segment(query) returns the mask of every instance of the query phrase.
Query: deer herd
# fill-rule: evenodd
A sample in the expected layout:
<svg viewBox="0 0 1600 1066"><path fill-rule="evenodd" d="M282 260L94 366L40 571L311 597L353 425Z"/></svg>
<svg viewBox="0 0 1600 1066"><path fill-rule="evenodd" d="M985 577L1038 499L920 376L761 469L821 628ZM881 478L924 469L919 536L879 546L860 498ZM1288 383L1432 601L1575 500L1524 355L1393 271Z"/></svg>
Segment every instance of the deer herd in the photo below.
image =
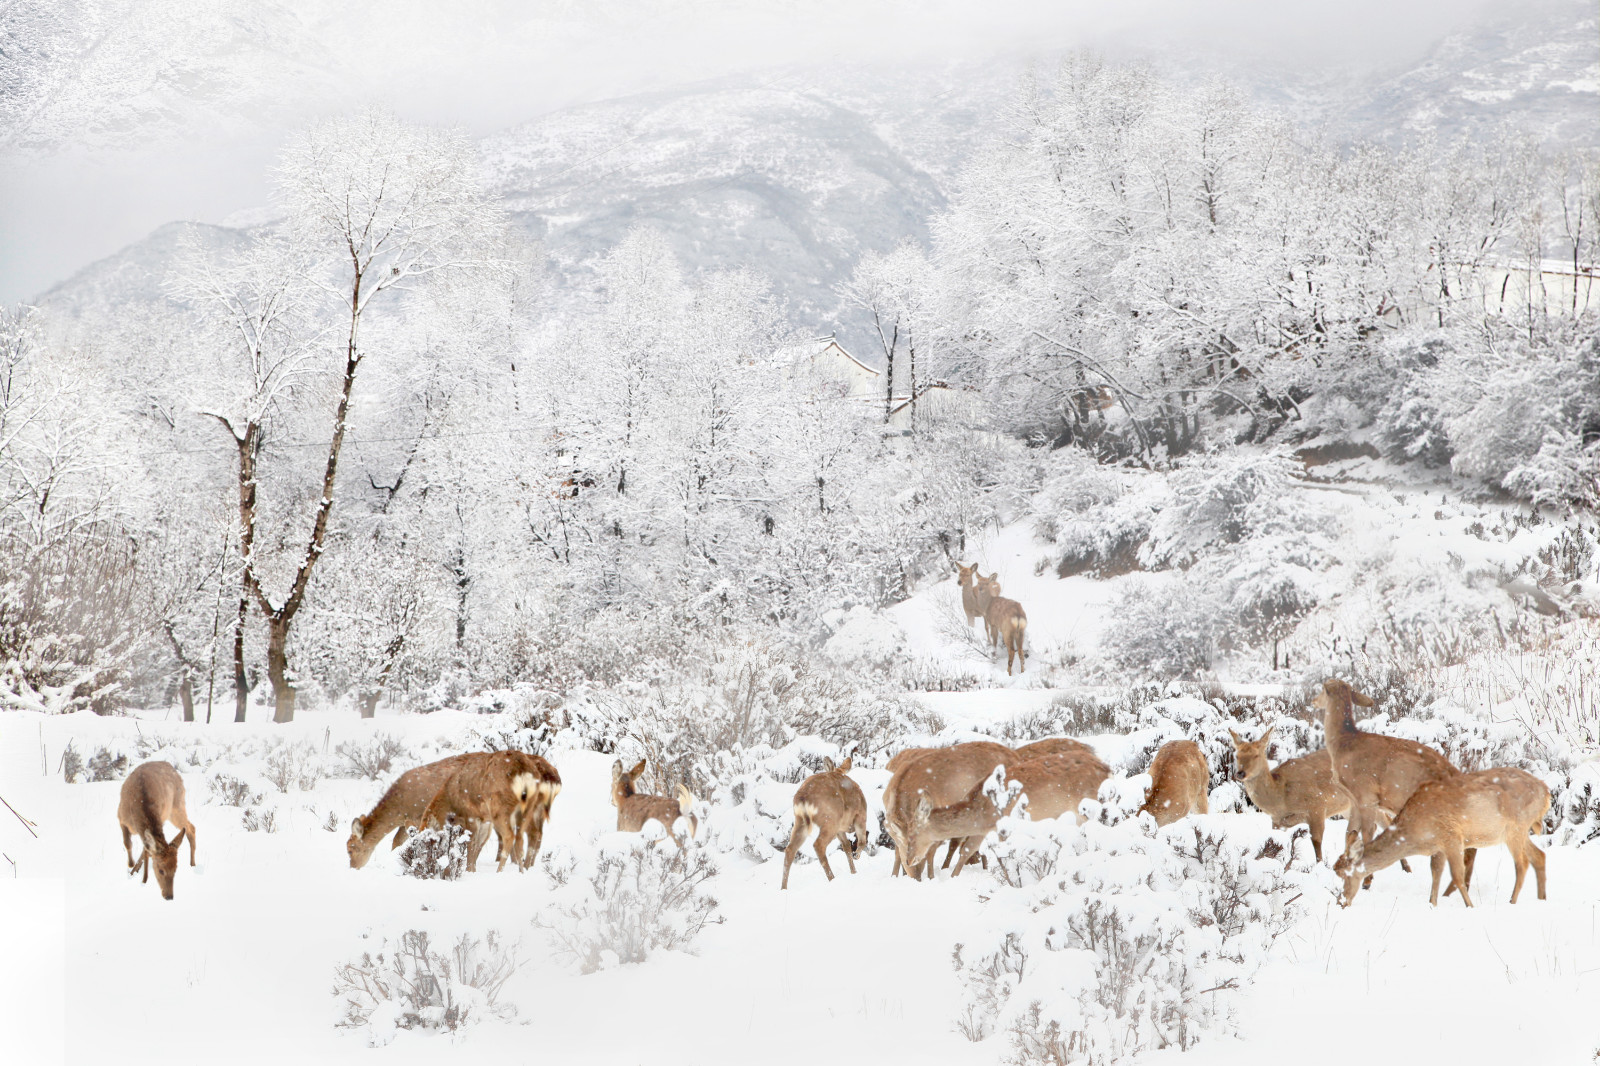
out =
<svg viewBox="0 0 1600 1066"><path fill-rule="evenodd" d="M1514 858L1513 904L1532 864L1540 900L1545 898L1545 854L1531 842L1551 804L1547 786L1520 768L1497 768L1465 773L1426 745L1360 730L1353 709L1374 704L1345 681L1329 679L1312 704L1322 715L1327 747L1272 768L1267 757L1272 728L1253 741L1232 733L1239 779L1249 799L1281 829L1306 824L1319 863L1327 818L1347 817L1344 851L1334 865L1347 907L1376 872L1412 856L1430 856L1434 905L1444 869L1467 907L1476 848L1502 844ZM967 863L984 860L978 848L1002 818L1013 814L1040 821L1072 814L1082 823L1081 803L1097 797L1112 771L1085 742L1062 736L1013 747L987 740L897 751L885 764L891 776L882 794L883 824L895 848L894 875L932 876L938 846L948 843L943 865L955 878ZM460 824L470 830L465 865L472 871L491 827L498 837L497 870L511 862L524 871L537 857L562 778L543 757L515 751L458 754L403 772L368 814L354 818L347 846L350 867L363 868L384 837L397 849L416 831ZM195 828L187 816L183 780L171 763L142 763L123 782L117 813L131 873L154 871L162 896L171 901L181 842L188 838L190 865L194 866ZM803 780L793 798L793 831L785 849L781 886L786 890L796 853L815 834L813 847L825 876L835 878L825 852L837 842L852 872L869 841L867 796L850 775L851 757ZM1206 810L1210 767L1198 743L1175 739L1157 749L1149 768L1150 783L1139 811L1161 827ZM680 783L672 797L642 794L636 784L646 761L625 769L620 759L613 765L611 794L619 832L641 832L652 820L681 851L698 832L694 796ZM983 605L1002 630L1013 615L992 595ZM141 856L133 857L132 836L144 842ZM169 842L164 833L168 822L179 829Z"/></svg>

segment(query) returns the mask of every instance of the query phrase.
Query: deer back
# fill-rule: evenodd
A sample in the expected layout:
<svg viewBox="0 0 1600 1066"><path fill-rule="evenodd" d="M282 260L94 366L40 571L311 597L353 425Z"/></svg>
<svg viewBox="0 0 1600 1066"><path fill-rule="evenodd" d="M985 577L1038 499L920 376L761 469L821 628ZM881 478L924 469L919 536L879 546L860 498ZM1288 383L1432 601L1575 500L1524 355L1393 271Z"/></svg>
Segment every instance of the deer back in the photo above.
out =
<svg viewBox="0 0 1600 1066"><path fill-rule="evenodd" d="M845 767L814 774L806 778L796 791L793 804L797 817L804 811L804 817L816 824L824 833L834 833L854 825L865 823L867 807L865 795L857 783L847 775L848 759Z"/></svg>
<svg viewBox="0 0 1600 1066"><path fill-rule="evenodd" d="M1088 743L1072 738L1060 737L1039 740L1015 747L1015 752L1019 759L1026 761L1053 755L1080 753L1094 755L1094 750Z"/></svg>
<svg viewBox="0 0 1600 1066"><path fill-rule="evenodd" d="M988 601L985 612L986 621L994 629L1002 633L1008 632L1026 625L1026 615L1022 606L1018 601L997 595Z"/></svg>
<svg viewBox="0 0 1600 1066"><path fill-rule="evenodd" d="M1110 776L1110 768L1090 751L1073 751L1069 750L1028 760L1009 767L1008 777L1021 785L1028 801L1027 808L1029 817L1034 820L1053 819L1068 813L1076 813L1083 799L1097 797L1100 785Z"/></svg>
<svg viewBox="0 0 1600 1066"><path fill-rule="evenodd" d="M1152 814L1158 825L1167 825L1203 808L1206 787L1209 782L1209 768L1203 753L1193 741L1179 740L1166 743L1157 752L1149 768L1152 784L1140 811Z"/></svg>

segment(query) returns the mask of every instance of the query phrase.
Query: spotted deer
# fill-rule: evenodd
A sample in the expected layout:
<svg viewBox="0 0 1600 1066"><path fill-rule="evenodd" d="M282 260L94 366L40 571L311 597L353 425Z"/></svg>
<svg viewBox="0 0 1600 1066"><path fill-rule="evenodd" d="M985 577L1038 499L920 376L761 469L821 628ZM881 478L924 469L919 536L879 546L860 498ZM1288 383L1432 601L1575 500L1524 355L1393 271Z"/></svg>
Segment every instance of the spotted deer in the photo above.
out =
<svg viewBox="0 0 1600 1066"><path fill-rule="evenodd" d="M1152 784L1139 811L1153 815L1158 826L1168 825L1192 813L1208 813L1207 789L1209 782L1209 769L1205 757L1196 742L1185 740L1167 742L1158 750L1149 768Z"/></svg>
<svg viewBox="0 0 1600 1066"><path fill-rule="evenodd" d="M196 830L186 814L184 781L174 767L165 761L150 761L135 768L124 781L121 788L117 816L127 854L129 875L142 869L141 883L148 883L153 858L157 882L163 899L174 899L173 887L178 861L178 849L184 838L188 838L191 868L195 865ZM143 845L140 857L135 861L131 847L132 836L139 836ZM164 826L169 822L180 831L168 842Z"/></svg>
<svg viewBox="0 0 1600 1066"><path fill-rule="evenodd" d="M398 847L404 842L408 828L421 826L423 813L446 779L465 761L477 757L476 753L451 756L404 772L385 792L374 808L368 814L355 817L347 844L350 868L363 869L384 836L393 831L392 847Z"/></svg>
<svg viewBox="0 0 1600 1066"><path fill-rule="evenodd" d="M697 832L697 821L692 811L695 798L683 784L678 784L676 801L667 797L637 793L634 780L645 770L646 760L642 759L630 769L624 770L621 760L615 761L612 773L612 802L618 811L617 830L625 832L640 832L648 821L654 820L664 828L668 837L682 850L686 847L674 831L674 827L679 818L687 819L689 829L688 838L693 839Z"/></svg>
<svg viewBox="0 0 1600 1066"><path fill-rule="evenodd" d="M509 858L525 869L520 837L530 809L539 809L540 832L551 801L560 789L559 777L545 760L516 751L488 752L464 760L445 779L421 816L421 825L436 829L452 821L467 825L472 832L467 854L467 870L475 871L477 857L487 841L487 827L492 825L498 837L497 870L503 870Z"/></svg>
<svg viewBox="0 0 1600 1066"><path fill-rule="evenodd" d="M794 826L786 849L781 888L786 890L791 866L799 849L815 829L817 834L813 849L829 882L835 878L824 854L829 844L837 839L852 874L856 873L854 858L868 842L866 798L860 787L848 776L853 760L848 757L836 769L830 761L828 770L808 776L797 789L793 802Z"/></svg>
<svg viewBox="0 0 1600 1066"><path fill-rule="evenodd" d="M1318 863L1323 859L1322 843L1327 819L1348 814L1351 796L1334 780L1331 757L1326 748L1283 762L1276 768L1271 767L1267 753L1274 727L1269 727L1258 740L1246 741L1230 729L1236 755L1237 775L1252 803L1271 817L1274 828L1288 828L1304 823L1308 825L1313 849Z"/></svg>
<svg viewBox="0 0 1600 1066"><path fill-rule="evenodd" d="M1334 866L1335 873L1344 879L1342 904L1349 907L1371 874L1409 855L1430 855L1432 878L1430 904L1437 906L1441 875L1447 864L1451 874L1451 887L1459 891L1465 907L1473 906L1468 890L1477 848L1504 844L1512 854L1516 877L1509 902L1516 904L1529 864L1535 869L1538 899L1546 899L1545 855L1529 837L1539 828L1550 805L1549 789L1538 779L1518 768L1495 768L1429 781L1418 786L1387 830L1377 835L1369 844L1358 835Z"/></svg>

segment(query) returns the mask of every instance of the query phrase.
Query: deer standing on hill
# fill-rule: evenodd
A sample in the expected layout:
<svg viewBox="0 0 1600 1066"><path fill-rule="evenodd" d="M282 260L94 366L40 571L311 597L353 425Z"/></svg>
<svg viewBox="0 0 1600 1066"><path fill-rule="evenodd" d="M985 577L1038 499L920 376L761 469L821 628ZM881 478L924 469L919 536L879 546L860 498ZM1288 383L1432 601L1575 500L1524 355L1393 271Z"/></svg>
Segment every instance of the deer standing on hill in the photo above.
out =
<svg viewBox="0 0 1600 1066"><path fill-rule="evenodd" d="M1251 801L1271 817L1274 828L1289 828L1302 823L1308 824L1314 853L1318 863L1323 859L1322 843L1327 818L1346 815L1350 808L1350 796L1333 777L1331 756L1326 748L1283 762L1276 769L1270 766L1267 753L1273 728L1269 727L1256 741L1245 741L1230 729L1236 755L1237 775Z"/></svg>
<svg viewBox="0 0 1600 1066"><path fill-rule="evenodd" d="M848 757L836 769L829 761L829 769L809 776L798 788L793 801L794 825L786 850L781 888L786 890L790 867L800 847L815 829L817 833L814 850L829 881L835 879L825 855L828 845L837 840L847 860L851 874L856 873L854 858L868 842L866 799L860 787L847 775L852 766L852 759ZM854 834L853 843L847 834Z"/></svg>
<svg viewBox="0 0 1600 1066"><path fill-rule="evenodd" d="M1515 880L1510 901L1516 903L1530 862L1535 870L1539 900L1546 899L1545 856L1529 837L1540 826L1551 802L1548 788L1536 778L1517 768L1494 768L1423 783L1416 789L1389 828L1368 843L1358 836L1335 865L1335 873L1345 880L1342 903L1348 907L1371 874L1408 855L1431 855L1432 886L1429 903L1437 906L1441 874L1448 863L1452 888L1459 890L1464 906L1473 907L1468 891L1476 848L1504 844L1511 853L1515 867Z"/></svg>
<svg viewBox="0 0 1600 1066"><path fill-rule="evenodd" d="M1350 819L1347 841L1359 836L1363 844L1370 843L1378 829L1393 820L1420 785L1456 776L1460 771L1442 754L1417 742L1362 731L1356 727L1353 708L1357 705L1371 708L1375 703L1341 679L1328 679L1312 705L1323 712L1326 744L1335 780L1350 797Z"/></svg>
<svg viewBox="0 0 1600 1066"><path fill-rule="evenodd" d="M1013 661L1017 663L1018 673L1025 672L1024 638L1027 625L1027 618L1020 602L999 595L998 573L986 579L980 577L980 584L989 592L984 615L991 649L1003 642L1007 652L1007 674L1011 675Z"/></svg>
<svg viewBox="0 0 1600 1066"><path fill-rule="evenodd" d="M697 833L697 821L692 812L695 799L684 784L678 784L676 801L667 797L637 793L634 781L646 766L646 760L642 759L630 769L625 770L620 760L616 761L613 768L612 801L618 811L617 830L627 832L640 832L648 821L655 820L665 829L667 835L682 851L686 847L672 829L680 817L688 820L690 839Z"/></svg>
<svg viewBox="0 0 1600 1066"><path fill-rule="evenodd" d="M967 567L956 562L955 566L958 576L958 584L961 590L961 604L969 629L976 620L984 616L983 605L979 603L978 588L978 580L981 576L978 572L978 563Z"/></svg>
<svg viewBox="0 0 1600 1066"><path fill-rule="evenodd" d="M408 827L420 827L425 810L444 782L465 761L474 758L476 754L461 754L416 767L401 774L367 815L355 817L346 845L351 869L363 868L384 836L393 830L392 848L397 848L404 842Z"/></svg>
<svg viewBox="0 0 1600 1066"><path fill-rule="evenodd" d="M1153 815L1158 826L1168 825L1192 813L1208 813L1207 789L1209 782L1209 766L1196 742L1185 740L1167 742L1158 750L1149 768L1152 784L1139 811Z"/></svg>
<svg viewBox="0 0 1600 1066"><path fill-rule="evenodd" d="M142 883L148 883L153 857L156 877L162 898L173 900L173 885L178 862L178 849L186 835L189 845L191 867L195 865L196 830L186 814L184 782L174 767L165 761L150 761L135 768L124 781L121 788L117 816L128 858L129 873L143 869ZM131 837L137 835L144 844L139 859L135 860L131 848ZM179 828L178 834L170 841L166 840L164 825L169 822Z"/></svg>

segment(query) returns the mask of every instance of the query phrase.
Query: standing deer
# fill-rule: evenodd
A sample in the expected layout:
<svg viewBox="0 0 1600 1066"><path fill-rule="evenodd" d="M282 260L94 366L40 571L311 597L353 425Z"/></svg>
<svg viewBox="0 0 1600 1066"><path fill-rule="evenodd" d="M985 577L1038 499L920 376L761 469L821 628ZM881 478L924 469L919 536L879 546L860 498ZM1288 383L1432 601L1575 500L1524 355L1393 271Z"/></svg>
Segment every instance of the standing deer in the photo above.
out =
<svg viewBox="0 0 1600 1066"><path fill-rule="evenodd" d="M1017 665L1019 673L1025 672L1025 658L1023 648L1027 620L1025 612L1019 602L999 595L998 573L985 580L992 593L985 606L986 627L992 648L1003 642L1007 652L1007 674L1011 676L1013 660Z"/></svg>
<svg viewBox="0 0 1600 1066"><path fill-rule="evenodd" d="M1166 742L1157 752L1149 768L1152 784L1139 811L1153 815L1158 826L1168 825L1192 813L1208 813L1207 789L1209 782L1209 769L1205 757L1196 743L1186 740Z"/></svg>
<svg viewBox="0 0 1600 1066"><path fill-rule="evenodd" d="M363 868L384 836L393 830L392 847L398 848L404 841L408 827L421 827L423 813L446 779L458 769L463 762L475 758L479 753L452 756L406 771L387 789L375 807L367 815L355 817L346 845L351 869Z"/></svg>
<svg viewBox="0 0 1600 1066"><path fill-rule="evenodd" d="M1344 879L1343 906L1349 906L1371 874L1408 855L1431 855L1432 880L1430 904L1437 906L1441 874L1448 863L1452 888L1459 890L1464 906L1473 907L1468 891L1476 848L1504 844L1514 857L1515 879L1510 901L1516 903L1530 862L1535 870L1539 900L1546 899L1545 856L1529 837L1540 825L1550 805L1549 791L1541 781L1518 768L1494 768L1423 783L1415 790L1390 827L1368 843L1358 836L1333 868Z"/></svg>
<svg viewBox="0 0 1600 1066"><path fill-rule="evenodd" d="M847 859L851 874L856 873L854 858L868 842L866 799L860 787L847 775L852 766L852 759L848 757L835 769L830 761L828 770L808 776L798 788L793 801L795 823L786 849L781 888L786 890L790 867L800 847L815 829L817 833L814 850L829 881L835 879L825 855L828 845L836 839ZM853 843L846 834L854 834Z"/></svg>
<svg viewBox="0 0 1600 1066"><path fill-rule="evenodd" d="M957 563L955 567L958 574L958 584L961 590L962 609L969 629L976 620L983 617L984 611L978 596L978 563L967 567Z"/></svg>
<svg viewBox="0 0 1600 1066"><path fill-rule="evenodd" d="M1026 815L1029 820L1042 821L1073 814L1081 826L1088 819L1078 811L1083 799L1096 797L1100 786L1110 774L1110 768L1091 752L1069 751L1016 763L995 771L992 780L1008 796L1002 812L986 794L990 778L979 784L960 805L925 812L919 801L918 817L924 822L920 831L929 838L960 837L961 853L951 877L958 876L1002 815L1011 813L1021 795L1027 798Z"/></svg>
<svg viewBox="0 0 1600 1066"><path fill-rule="evenodd" d="M117 816L128 858L129 873L143 869L142 883L148 883L153 855L156 877L162 898L173 900L173 885L178 862L178 849L186 835L189 843L191 867L195 865L196 830L186 814L184 781L174 767L165 761L150 761L135 768L124 781L121 788ZM131 838L136 834L144 844L139 859L135 860L131 848ZM166 839L164 825L169 822L180 830L170 842Z"/></svg>
<svg viewBox="0 0 1600 1066"><path fill-rule="evenodd" d="M478 754L465 760L447 777L422 814L421 824L435 829L444 825L447 820L466 822L472 833L467 855L467 870L475 871L477 858L487 840L486 826L493 825L498 837L497 870L503 870L508 857L523 866L519 838L524 818L536 804L547 814L549 803L560 790L559 777L544 759L513 751Z"/></svg>
<svg viewBox="0 0 1600 1066"><path fill-rule="evenodd" d="M1371 842L1376 831L1398 813L1422 784L1456 776L1460 771L1440 753L1417 742L1365 732L1356 728L1353 706L1373 707L1373 701L1340 679L1329 679L1312 704L1323 712L1326 741L1335 780L1350 797L1350 822L1347 840L1359 835L1364 845Z"/></svg>
<svg viewBox="0 0 1600 1066"><path fill-rule="evenodd" d="M887 830L896 847L897 865L919 881L930 843L923 847L919 837L914 839L919 799L925 795L933 809L963 802L974 786L982 782L995 767L1019 761L1010 747L980 740L925 752L904 762L893 775L883 794Z"/></svg>
<svg viewBox="0 0 1600 1066"><path fill-rule="evenodd" d="M1245 741L1230 729L1238 768L1237 775L1251 801L1271 817L1274 828L1287 828L1303 823L1308 824L1316 861L1323 860L1322 842L1327 818L1348 814L1351 796L1334 780L1331 757L1326 748L1281 763L1275 770L1270 765L1267 753L1273 727L1255 741Z"/></svg>
<svg viewBox="0 0 1600 1066"><path fill-rule="evenodd" d="M559 774L551 763L539 756L523 755L528 771L535 774L544 785L536 789L516 825L517 841L517 861L521 870L525 870L536 861L542 845L543 828L550 817L553 800L560 793L562 785Z"/></svg>
<svg viewBox="0 0 1600 1066"><path fill-rule="evenodd" d="M688 820L690 840L697 834L697 821L692 811L695 800L687 787L680 783L677 789L677 799L637 793L634 781L646 766L646 760L642 759L629 770L625 770L620 760L615 761L613 769L612 800L618 811L617 829L626 832L640 832L648 821L655 820L665 829L667 835L682 851L686 847L672 829L680 817Z"/></svg>

